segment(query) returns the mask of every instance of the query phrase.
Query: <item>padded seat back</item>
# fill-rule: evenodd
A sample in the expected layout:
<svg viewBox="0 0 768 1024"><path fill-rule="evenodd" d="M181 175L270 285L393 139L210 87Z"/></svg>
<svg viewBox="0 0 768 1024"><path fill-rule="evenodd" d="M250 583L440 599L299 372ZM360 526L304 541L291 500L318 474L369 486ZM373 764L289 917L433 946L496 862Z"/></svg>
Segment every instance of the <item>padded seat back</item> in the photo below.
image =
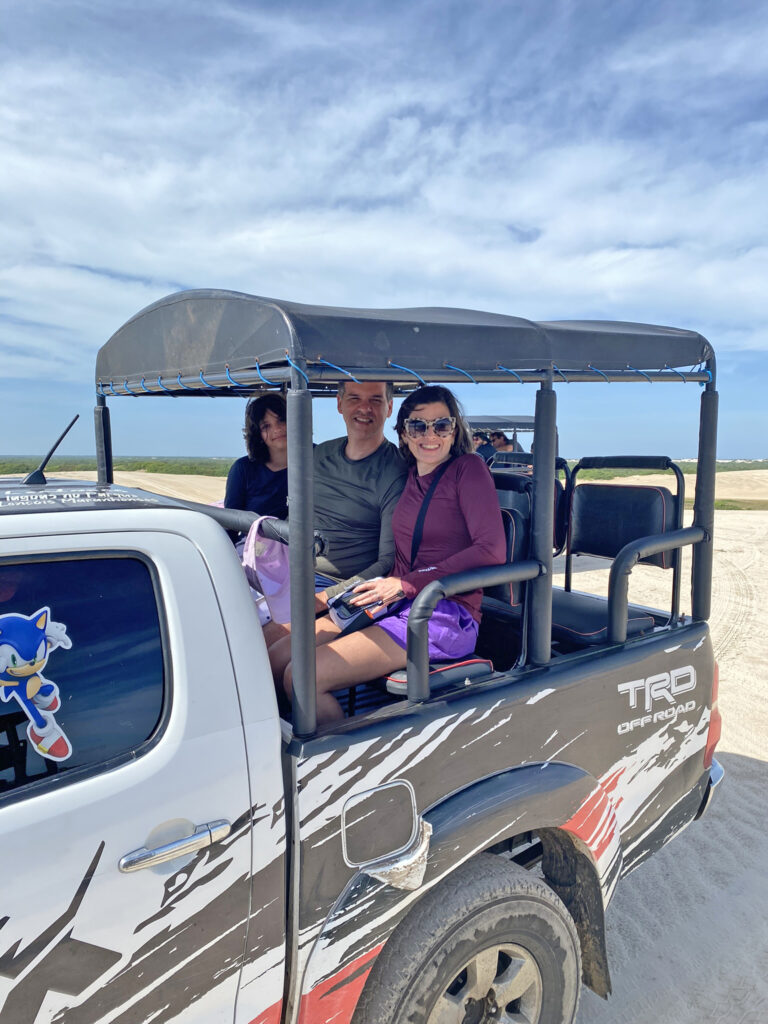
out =
<svg viewBox="0 0 768 1024"><path fill-rule="evenodd" d="M561 479L555 479L554 514L554 545L555 553L559 554L563 549L567 540L569 504L567 491Z"/></svg>
<svg viewBox="0 0 768 1024"><path fill-rule="evenodd" d="M510 564L527 558L528 554L530 534L530 521L516 509L502 508L501 513L504 526L506 542L506 562ZM484 595L512 605L519 605L522 601L524 583L498 584L484 589Z"/></svg>
<svg viewBox="0 0 768 1024"><path fill-rule="evenodd" d="M532 511L532 500L533 478L530 473L519 472L512 468L502 468L492 467L492 475L501 508L516 510L524 516L528 522L528 535L530 532L530 522ZM556 554L562 551L566 541L568 522L568 501L566 488L561 480L556 478L554 482L554 524L553 547Z"/></svg>
<svg viewBox="0 0 768 1024"><path fill-rule="evenodd" d="M568 554L584 554L614 558L627 543L646 536L660 534L677 528L677 502L669 490L663 487L588 483L581 483L573 489L568 542ZM668 568L673 565L674 551L642 558L643 563Z"/></svg>
<svg viewBox="0 0 768 1024"><path fill-rule="evenodd" d="M509 469L492 469L492 475L500 506L506 509L514 509L530 520L531 514L531 494L532 478L529 474L519 473Z"/></svg>

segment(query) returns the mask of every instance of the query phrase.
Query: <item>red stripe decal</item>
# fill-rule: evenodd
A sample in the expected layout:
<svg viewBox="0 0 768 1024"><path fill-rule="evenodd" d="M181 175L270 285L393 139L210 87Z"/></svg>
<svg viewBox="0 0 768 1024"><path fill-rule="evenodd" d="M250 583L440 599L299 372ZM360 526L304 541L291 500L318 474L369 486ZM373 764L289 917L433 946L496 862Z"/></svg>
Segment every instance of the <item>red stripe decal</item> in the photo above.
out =
<svg viewBox="0 0 768 1024"><path fill-rule="evenodd" d="M607 793L614 789L624 769L621 769L608 778L604 787L599 784L571 818L563 824L563 828L577 835L590 849L597 861L605 853L615 835L615 808Z"/></svg>
<svg viewBox="0 0 768 1024"><path fill-rule="evenodd" d="M280 1024L282 1007L282 999L262 1012L249 1023L251 1024Z"/></svg>
<svg viewBox="0 0 768 1024"><path fill-rule="evenodd" d="M351 1020L365 982L377 956L383 947L383 943L362 956L329 978L321 982L313 989L302 997L298 1024L348 1024Z"/></svg>

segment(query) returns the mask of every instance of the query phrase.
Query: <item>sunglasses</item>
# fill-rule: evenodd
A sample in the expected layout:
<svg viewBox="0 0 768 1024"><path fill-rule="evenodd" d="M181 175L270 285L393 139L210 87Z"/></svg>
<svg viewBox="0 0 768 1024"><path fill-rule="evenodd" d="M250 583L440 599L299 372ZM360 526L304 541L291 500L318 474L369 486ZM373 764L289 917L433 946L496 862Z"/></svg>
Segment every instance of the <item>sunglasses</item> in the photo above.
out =
<svg viewBox="0 0 768 1024"><path fill-rule="evenodd" d="M452 434L456 427L456 418L452 416L430 420L426 420L421 418L409 418L404 421L404 429L407 436L414 439L426 436L429 429L431 426L436 436L441 437L446 437Z"/></svg>

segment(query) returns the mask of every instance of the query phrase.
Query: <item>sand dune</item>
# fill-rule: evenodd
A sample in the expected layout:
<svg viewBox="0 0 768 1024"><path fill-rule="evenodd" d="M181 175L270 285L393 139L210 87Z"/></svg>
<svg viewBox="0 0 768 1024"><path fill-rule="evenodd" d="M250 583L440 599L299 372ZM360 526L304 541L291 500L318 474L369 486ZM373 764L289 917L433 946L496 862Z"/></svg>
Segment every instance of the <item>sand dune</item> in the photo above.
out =
<svg viewBox="0 0 768 1024"><path fill-rule="evenodd" d="M115 481L119 484L198 501L216 501L222 499L226 482L224 477L151 473L143 471L115 471ZM716 482L716 498L721 499L768 500L768 470L718 472ZM674 478L671 473L622 478L622 483L633 483L674 488ZM95 472L62 472L56 476L67 479L95 480ZM685 475L686 496L693 497L695 485L695 475Z"/></svg>
<svg viewBox="0 0 768 1024"><path fill-rule="evenodd" d="M719 472L716 478L716 499L723 500L768 500L768 470L748 470L743 471ZM672 473L661 473L622 478L620 483L630 483L651 486L665 486L674 491L674 477ZM695 475L685 475L685 495L692 499L695 489Z"/></svg>
<svg viewBox="0 0 768 1024"><path fill-rule="evenodd" d="M212 503L223 499L227 478L187 474L164 474L141 471L114 471L115 483L123 486L140 489L177 498L184 498L203 503ZM96 472L59 472L55 479L88 480L96 480Z"/></svg>

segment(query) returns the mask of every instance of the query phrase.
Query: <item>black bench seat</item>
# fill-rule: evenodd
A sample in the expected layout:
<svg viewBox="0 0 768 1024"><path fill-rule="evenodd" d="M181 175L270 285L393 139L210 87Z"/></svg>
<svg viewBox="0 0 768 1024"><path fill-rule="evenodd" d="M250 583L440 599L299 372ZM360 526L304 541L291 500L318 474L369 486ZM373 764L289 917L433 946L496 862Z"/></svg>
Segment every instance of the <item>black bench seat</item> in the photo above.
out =
<svg viewBox="0 0 768 1024"><path fill-rule="evenodd" d="M574 591L566 591L559 587L554 587L552 593L552 640L570 648L584 648L606 643L608 634L608 601L605 597ZM519 630L522 616L522 605L514 605L489 597L484 597L482 605L483 615L494 622L496 630L505 622L515 625ZM635 605L629 605L627 633L628 638L647 632L657 626L657 621L648 609Z"/></svg>

